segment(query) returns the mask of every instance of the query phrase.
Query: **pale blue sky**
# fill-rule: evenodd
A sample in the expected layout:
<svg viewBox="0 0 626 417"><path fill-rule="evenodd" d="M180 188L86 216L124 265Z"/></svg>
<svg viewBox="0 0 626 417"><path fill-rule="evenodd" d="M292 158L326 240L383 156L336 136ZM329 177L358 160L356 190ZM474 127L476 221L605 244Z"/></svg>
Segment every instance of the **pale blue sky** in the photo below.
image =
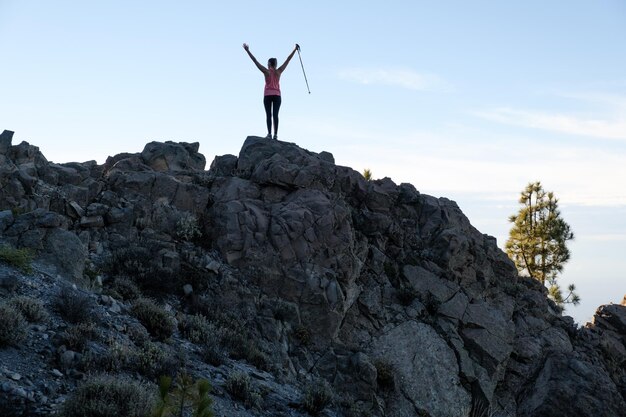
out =
<svg viewBox="0 0 626 417"><path fill-rule="evenodd" d="M626 1L395 1L370 3L361 1L271 2L235 1L0 1L0 129L15 130L15 141L26 140L40 147L48 159L57 162L99 160L120 152L139 152L149 140L199 141L207 159L227 153L237 154L246 135L265 135L262 101L263 78L240 46L246 41L261 63L274 55L281 63L298 41L311 90L308 95L297 54L281 80L283 99L279 137L313 151L333 152L338 163L359 170L370 167L375 177L389 176L398 183L411 182L421 192L455 199L478 230L496 236L502 247L509 231L508 216L517 210L517 195L529 181L539 180L560 198L563 215L575 232L571 259L562 276L563 285L575 281L583 300L579 307L567 309L580 323L590 318L598 304L620 301L626 290L626 25Z"/></svg>

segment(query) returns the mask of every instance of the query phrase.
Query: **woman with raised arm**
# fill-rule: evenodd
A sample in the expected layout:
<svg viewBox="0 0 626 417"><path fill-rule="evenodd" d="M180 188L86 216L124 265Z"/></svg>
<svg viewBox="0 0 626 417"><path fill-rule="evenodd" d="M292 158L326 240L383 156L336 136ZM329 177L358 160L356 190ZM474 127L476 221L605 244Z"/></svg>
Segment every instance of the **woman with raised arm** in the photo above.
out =
<svg viewBox="0 0 626 417"><path fill-rule="evenodd" d="M265 78L264 101L263 101L266 114L266 123L268 133L266 139L272 139L271 131L273 118L274 132L273 139L277 139L277 135L279 119L278 115L281 104L280 77L295 53L299 48L297 43L294 49L289 55L283 64L277 68L277 58L269 58L267 68L260 64L250 51L248 44L244 43L243 47L259 70L263 73Z"/></svg>

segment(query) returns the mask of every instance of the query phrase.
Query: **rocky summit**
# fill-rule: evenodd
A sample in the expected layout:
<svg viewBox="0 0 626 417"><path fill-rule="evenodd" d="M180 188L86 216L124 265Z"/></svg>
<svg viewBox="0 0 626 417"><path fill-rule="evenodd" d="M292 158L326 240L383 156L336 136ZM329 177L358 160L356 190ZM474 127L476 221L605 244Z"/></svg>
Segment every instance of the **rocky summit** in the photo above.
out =
<svg viewBox="0 0 626 417"><path fill-rule="evenodd" d="M210 381L215 416L389 416L472 417L493 416L609 417L626 416L626 303L600 306L592 322L580 328L548 299L546 289L538 282L521 276L493 238L476 230L454 201L422 194L411 184L396 184L389 178L369 181L351 168L338 166L329 152L314 153L287 142L248 136L238 155L216 156L208 170L198 143L150 142L142 152L109 157L105 163L50 163L35 145L12 143L12 132L5 130L0 139L0 253L0 320L13 325L0 326L0 413L4 416L97 415L72 411L89 405L83 393L91 386L99 386L101 395L120 381L146 394L146 404L156 404L160 375L183 375Z"/></svg>

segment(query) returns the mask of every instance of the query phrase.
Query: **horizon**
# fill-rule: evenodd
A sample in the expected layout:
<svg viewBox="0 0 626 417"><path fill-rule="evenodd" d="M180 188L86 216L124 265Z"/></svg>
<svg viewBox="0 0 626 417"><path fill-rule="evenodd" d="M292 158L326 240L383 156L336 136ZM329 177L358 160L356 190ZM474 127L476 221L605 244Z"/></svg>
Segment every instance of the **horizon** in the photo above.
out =
<svg viewBox="0 0 626 417"><path fill-rule="evenodd" d="M296 43L300 43L302 61L311 90L310 96L296 55L281 79L283 101L278 138L314 152L329 151L339 165L371 170L374 178L390 177L395 183L410 182L421 193L453 199L478 230L496 237L502 249L510 228L508 217L518 211L518 196L527 183L538 180L559 199L563 219L571 225L576 239L569 244L572 254L559 280L563 288L574 282L583 301L576 307L568 306L565 313L581 324L590 319L599 305L622 301L626 287L622 271L626 270L626 97L626 56L616 53L617 40L626 38L626 4L617 0L594 4L580 0L498 5L486 1L449 5L409 2L365 7L356 2L297 5L285 1L263 6L246 1L216 6L194 1L178 7L164 2L137 2L129 5L119 0L91 6L69 0L46 4L0 0L0 51L6 63L0 69L3 97L0 107L0 128L15 131L14 144L24 140L40 148L45 157L54 162L98 160L123 152L138 152L152 140L198 142L209 166L214 155L237 154L246 135L264 136L265 125L262 103L263 78L240 46L245 41L260 62L276 55L280 65ZM267 31L266 22L276 22L277 31Z"/></svg>

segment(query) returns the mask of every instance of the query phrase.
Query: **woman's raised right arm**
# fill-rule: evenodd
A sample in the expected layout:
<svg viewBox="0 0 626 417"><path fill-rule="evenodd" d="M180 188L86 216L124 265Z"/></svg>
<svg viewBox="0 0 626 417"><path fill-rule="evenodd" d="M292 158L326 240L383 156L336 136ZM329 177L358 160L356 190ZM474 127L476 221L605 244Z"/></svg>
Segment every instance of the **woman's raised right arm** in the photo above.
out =
<svg viewBox="0 0 626 417"><path fill-rule="evenodd" d="M260 71L264 73L265 75L268 71L267 68L266 68L257 61L257 60L249 50L249 48L248 44L244 43L243 46L244 49L248 54L251 59Z"/></svg>

